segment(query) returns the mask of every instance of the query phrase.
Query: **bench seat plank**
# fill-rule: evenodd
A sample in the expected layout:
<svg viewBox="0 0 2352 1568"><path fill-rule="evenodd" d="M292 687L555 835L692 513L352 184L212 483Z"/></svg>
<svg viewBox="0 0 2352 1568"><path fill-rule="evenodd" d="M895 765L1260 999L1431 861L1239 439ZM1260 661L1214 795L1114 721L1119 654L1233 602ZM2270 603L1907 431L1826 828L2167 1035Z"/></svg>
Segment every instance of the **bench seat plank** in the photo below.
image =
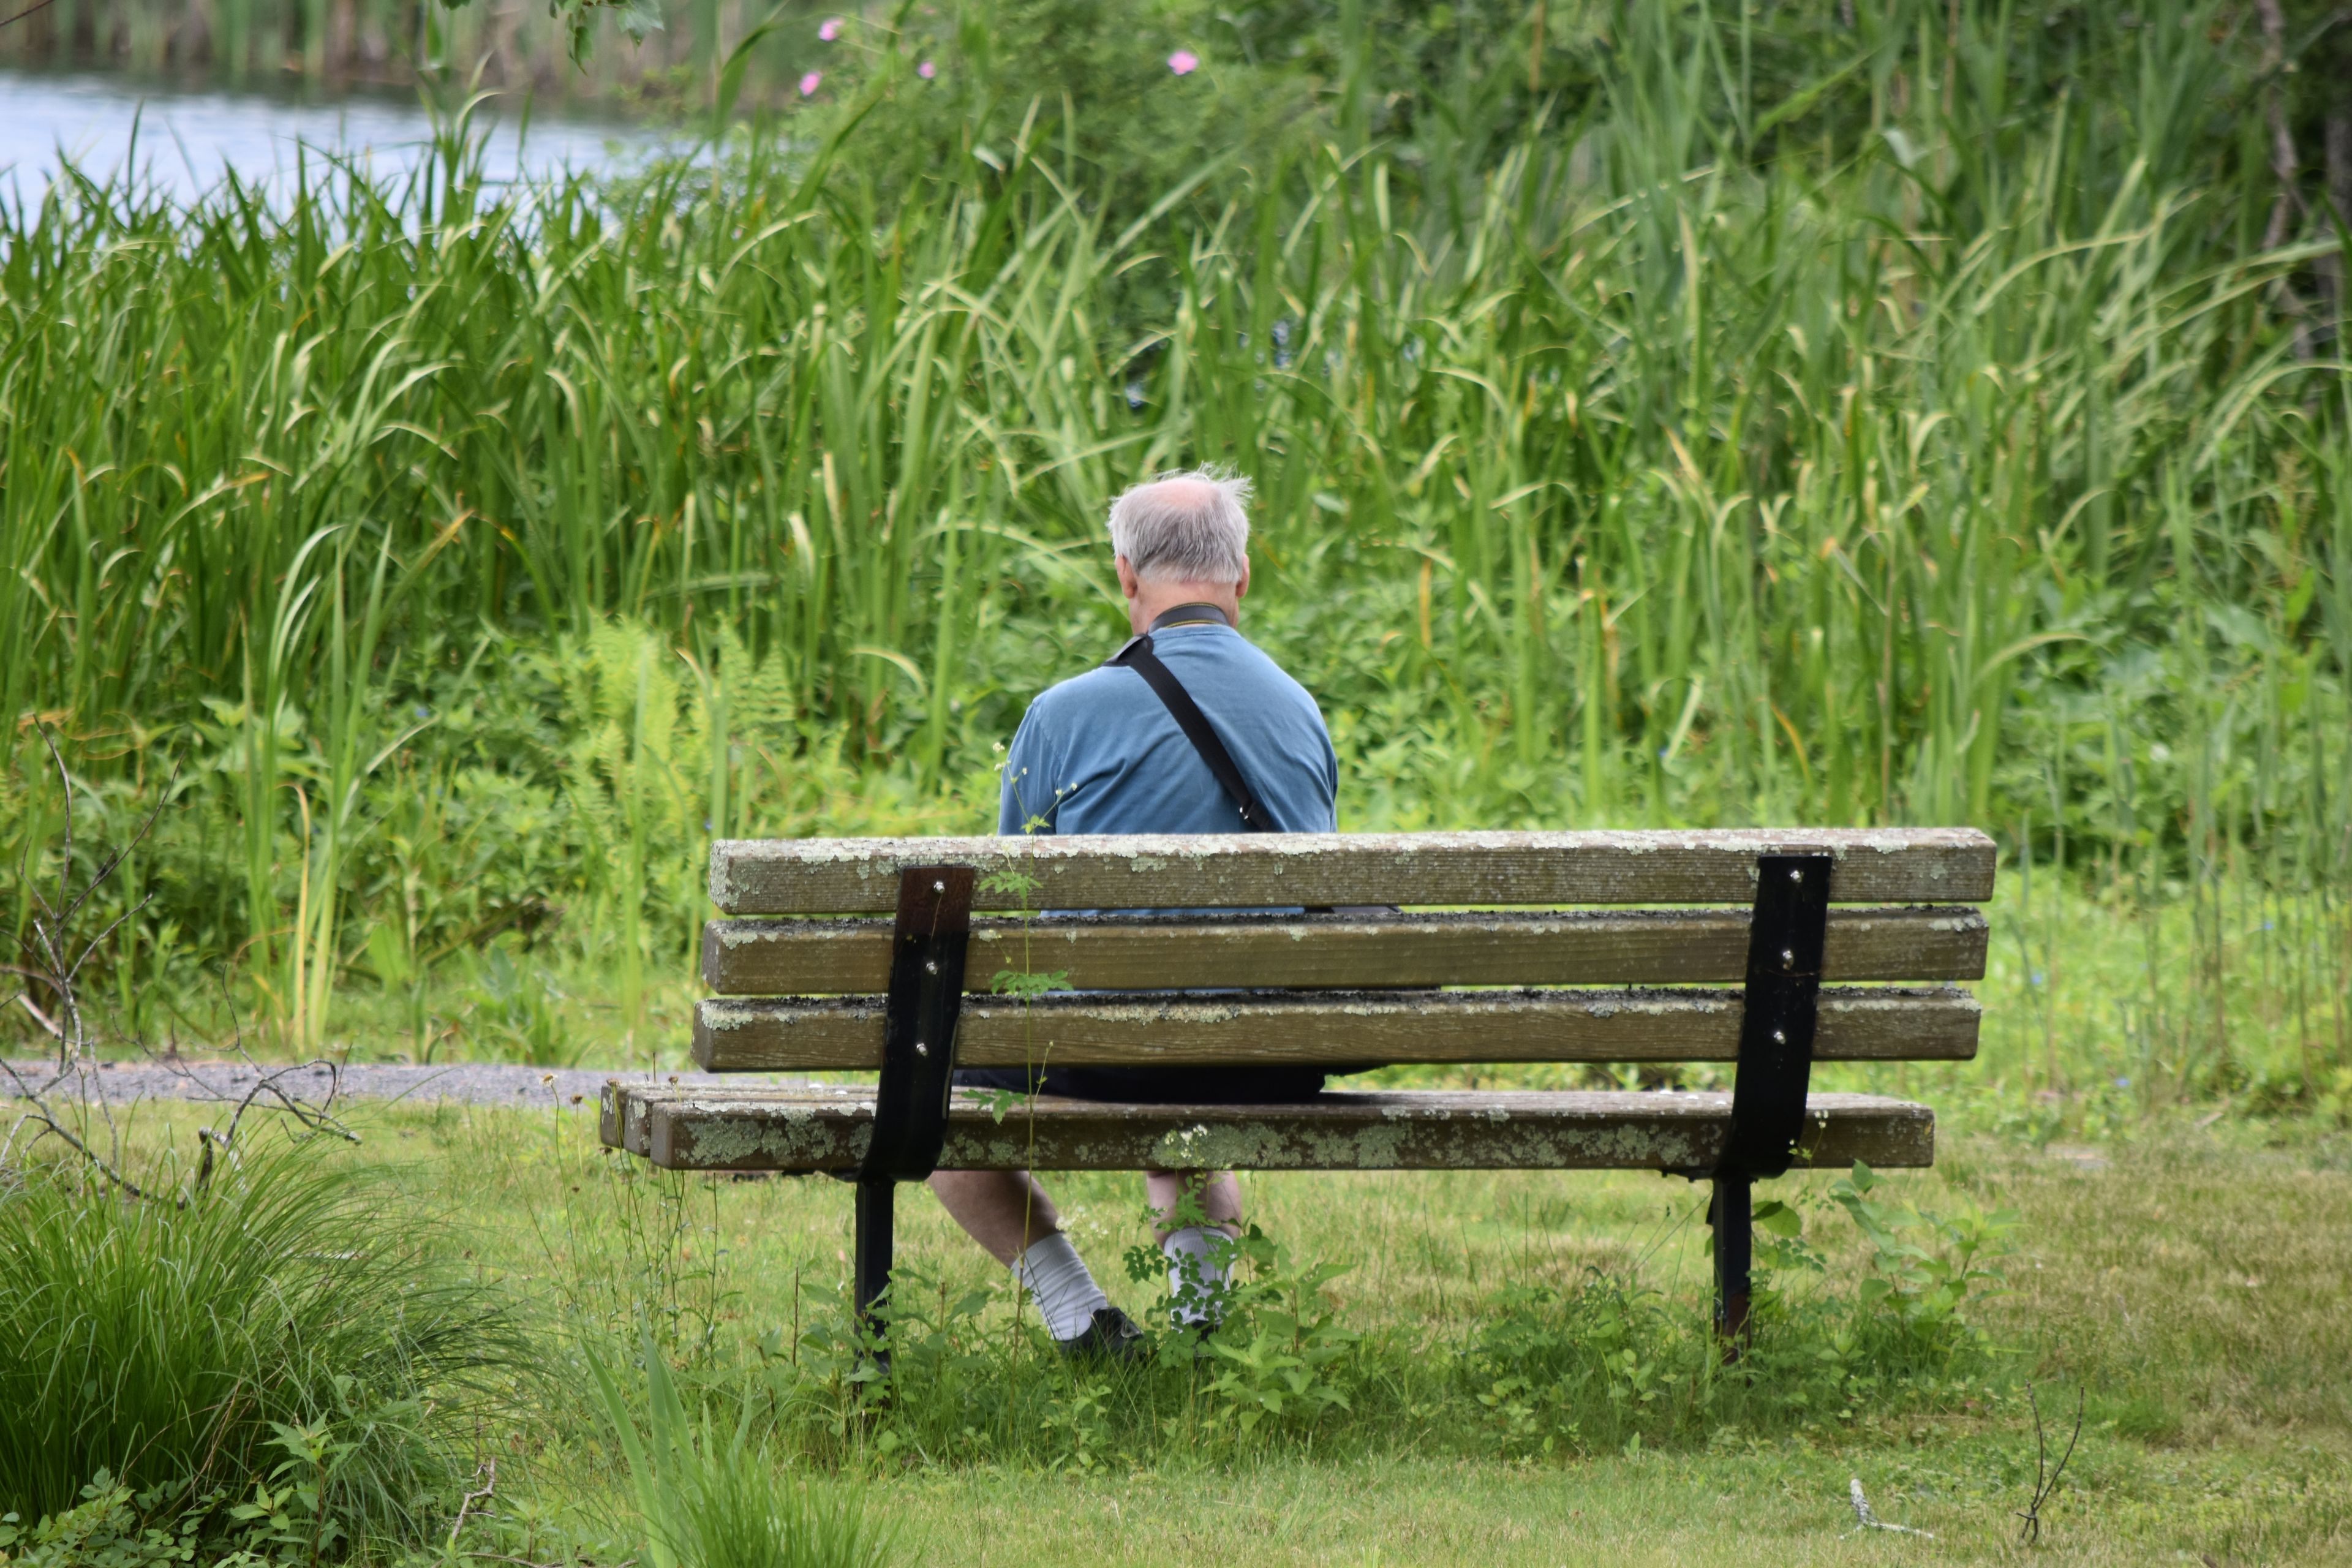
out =
<svg viewBox="0 0 2352 1568"><path fill-rule="evenodd" d="M999 1121L978 1097L959 1093L951 1107L940 1168L1086 1170L1231 1168L1259 1170L1617 1169L1705 1172L1720 1154L1732 1098L1726 1092L1477 1092L1430 1090L1327 1094L1307 1104L1271 1107L1117 1105L1045 1097L1015 1102ZM604 1139L673 1170L851 1171L863 1156L871 1133L872 1089L811 1088L730 1092L634 1088L607 1085ZM1870 1095L1813 1094L1799 1160L1835 1169L1860 1158L1879 1168L1918 1167L1932 1163L1934 1115L1927 1106Z"/></svg>
<svg viewBox="0 0 2352 1568"><path fill-rule="evenodd" d="M976 907L985 910L1248 908L1390 904L1457 906L1751 902L1759 855L1825 852L1837 857L1831 897L1842 902L1981 902L1990 898L1996 858L1991 839L1971 828L1612 832L1013 837L719 841L711 848L710 898L727 914L874 914L895 910L902 867L944 864L973 865L982 872ZM992 874L1015 871L1031 884L1019 889Z"/></svg>
<svg viewBox="0 0 2352 1568"><path fill-rule="evenodd" d="M1065 972L1068 987L1083 990L1229 987L1426 988L1445 985L1547 985L1736 983L1746 977L1748 913L1720 909L1548 913L1232 915L1209 921L1130 916L983 920L974 922L967 963L968 984L983 991L1000 971ZM888 984L893 922L877 919L737 919L709 921L704 931L701 974L707 988L722 996L883 993ZM1983 913L1969 907L1837 909L1829 916L1823 978L1832 982L1975 980L1984 975L1988 926Z"/></svg>
<svg viewBox="0 0 2352 1568"><path fill-rule="evenodd" d="M1051 994L1028 1005L1003 996L967 999L957 1029L957 1062L961 1067L1230 1065L1578 1061L1736 1061L1743 1001L1738 990L1618 990L1421 992L1417 991ZM709 1071L877 1070L881 1064L884 1009L879 996L836 999L708 999L698 1005L693 1051L697 1064ZM1959 989L1823 988L1813 1054L1817 1060L1966 1060L1975 1055L1980 1013L1974 997Z"/></svg>

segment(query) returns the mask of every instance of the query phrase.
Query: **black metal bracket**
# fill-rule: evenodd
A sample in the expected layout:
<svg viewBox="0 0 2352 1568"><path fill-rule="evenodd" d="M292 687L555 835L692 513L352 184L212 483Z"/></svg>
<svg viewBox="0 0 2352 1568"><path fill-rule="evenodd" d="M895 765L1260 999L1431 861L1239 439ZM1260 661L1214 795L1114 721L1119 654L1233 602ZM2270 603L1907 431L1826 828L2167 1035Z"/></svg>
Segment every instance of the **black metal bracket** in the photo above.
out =
<svg viewBox="0 0 2352 1568"><path fill-rule="evenodd" d="M1744 1008L1730 1124L1716 1170L1709 1218L1715 1231L1717 1331L1735 1342L1747 1323L1752 1246L1752 1183L1786 1173L1804 1131L1833 859L1830 855L1760 856L1748 957Z"/></svg>
<svg viewBox="0 0 2352 1568"><path fill-rule="evenodd" d="M1804 1126L1833 858L1827 855L1760 857L1747 965L1745 1000L1730 1129L1717 1172L1735 1171L1753 1178L1779 1176L1788 1170Z"/></svg>
<svg viewBox="0 0 2352 1568"><path fill-rule="evenodd" d="M954 1062L975 872L971 867L937 866L904 868L901 876L873 1134L859 1173L861 1180L921 1181L932 1173L943 1142Z"/></svg>
<svg viewBox="0 0 2352 1568"><path fill-rule="evenodd" d="M1752 1259L1752 1183L1745 1174L1721 1173L1713 1179L1707 1222L1712 1229L1716 1282L1715 1329L1728 1359L1736 1359L1748 1322Z"/></svg>
<svg viewBox="0 0 2352 1568"><path fill-rule="evenodd" d="M934 1170L944 1141L955 1058L975 875L971 867L935 866L902 869L884 1028L883 1052L870 1142L856 1174L855 1298L858 1317L871 1328L877 1304L888 1288L892 1261L894 1188L898 1182L925 1180Z"/></svg>

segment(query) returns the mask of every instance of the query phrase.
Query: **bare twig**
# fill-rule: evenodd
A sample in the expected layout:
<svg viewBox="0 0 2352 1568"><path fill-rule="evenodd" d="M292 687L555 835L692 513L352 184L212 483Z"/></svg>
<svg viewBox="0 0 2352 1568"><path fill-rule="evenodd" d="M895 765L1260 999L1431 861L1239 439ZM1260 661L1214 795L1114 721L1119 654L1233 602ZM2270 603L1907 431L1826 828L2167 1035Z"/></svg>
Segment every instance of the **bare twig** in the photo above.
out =
<svg viewBox="0 0 2352 1568"><path fill-rule="evenodd" d="M497 1477L495 1454L485 1458L478 1468L475 1479L482 1484L465 1495L448 1537L448 1549L454 1551L460 1533L478 1503L487 1503L494 1499Z"/></svg>
<svg viewBox="0 0 2352 1568"><path fill-rule="evenodd" d="M2027 1386L2035 1425L2037 1446L2037 1480L2027 1509L2015 1513L2021 1520L2021 1541L2028 1544L2038 1544L2042 1509L2053 1497L2078 1440L2083 1422L2086 1388L2078 1385L2078 1405L2070 1439L2054 1470L2048 1468L2046 1437L2035 1388L2030 1382Z"/></svg>
<svg viewBox="0 0 2352 1568"><path fill-rule="evenodd" d="M56 742L54 732L45 722L36 725L59 776L63 814L63 851L60 858L58 900L53 910L65 904L69 885L72 853L72 789L69 773Z"/></svg>
<svg viewBox="0 0 2352 1568"><path fill-rule="evenodd" d="M359 1142L358 1136L331 1113L331 1107L340 1091L340 1066L322 1058L268 1071L247 1051L240 1037L236 1047L238 1057L260 1075L251 1088L237 1100L226 1131L216 1135L225 1146L232 1144L244 1114L265 1096L278 1102L275 1109L293 1118L309 1131L331 1132L350 1142ZM280 1087L285 1079L323 1068L329 1073L329 1083L324 1099L312 1102ZM202 1082L184 1064L167 1064L173 1073L191 1082ZM226 1102L226 1095L215 1097Z"/></svg>
<svg viewBox="0 0 2352 1568"><path fill-rule="evenodd" d="M74 923L158 822L165 794L122 847L103 857L78 891L74 889L74 784L53 732L44 724L39 731L64 794L60 864L54 898L35 876L29 844L20 860L19 877L33 910L29 931L20 942L25 963L0 965L28 984L13 998L56 1043L51 1070L38 1073L0 1058L0 1091L22 1104L0 1142L0 1172L45 1137L56 1137L103 1181L129 1197L154 1196L128 1174L105 1079L100 1076L100 1043L82 1007L79 981L85 967L149 901L142 898L86 942L75 936ZM267 1069L248 1052L234 1005L228 1009L236 1032L236 1055L253 1072L253 1080L241 1095L215 1090L183 1062L174 1049L151 1058L205 1092L186 1097L234 1105L225 1128L200 1131L201 1152L194 1180L177 1200L184 1205L209 1184L220 1157L236 1160L236 1141L245 1114L257 1105L289 1117L309 1131L359 1140L332 1112L341 1069L327 1060ZM315 1101L288 1086L295 1075L322 1068L330 1074L325 1098ZM103 1125L103 1137L89 1131L93 1117ZM78 1114L68 1112L60 1102L69 1097ZM44 994L46 1007L33 996L35 986Z"/></svg>
<svg viewBox="0 0 2352 1568"><path fill-rule="evenodd" d="M55 0L35 0L35 3L5 17L0 17L0 28L29 17L53 4Z"/></svg>
<svg viewBox="0 0 2352 1568"><path fill-rule="evenodd" d="M2290 68L2286 54L2286 24L2279 0L2253 0L2264 38L2262 69L2266 82L2265 110L2270 139L2271 171L2278 186L2264 232L2263 249L2274 250L2285 242L2294 215L2309 213L2299 186L2299 159L2287 113L2285 73ZM2289 279L2281 276L2276 286L2288 313L2297 319L2293 350L2298 362L2311 359L2314 351L2304 301Z"/></svg>
<svg viewBox="0 0 2352 1568"><path fill-rule="evenodd" d="M0 1060L0 1068L30 1107L12 1123L7 1137L0 1142L0 1165L5 1165L20 1132L28 1125L38 1129L34 1141L44 1135L58 1138L104 1179L131 1197L143 1198L150 1195L119 1168L120 1150L102 1153L81 1133L60 1119L46 1097L66 1077L82 1078L90 1071L87 1064L79 1064L71 1073L61 1073L38 1088L29 1084L15 1065ZM102 1086L94 1098L103 1104Z"/></svg>
<svg viewBox="0 0 2352 1568"><path fill-rule="evenodd" d="M1936 1539L1931 1531L1879 1520L1869 1504L1861 1480L1858 1477L1850 1479L1850 1501L1857 1519L1857 1530L1873 1530L1914 1535L1931 1540Z"/></svg>
<svg viewBox="0 0 2352 1568"><path fill-rule="evenodd" d="M15 1000L29 1014L44 1031L62 1043L67 1037L63 1029L33 1002L29 994L20 992Z"/></svg>
<svg viewBox="0 0 2352 1568"><path fill-rule="evenodd" d="M2296 180L2299 160L2287 118L2285 99L2286 24L2279 0L2255 0L2254 8L2261 21L2264 43L2261 68L2266 82L2265 110L2271 142L2271 171L2278 185L2263 239L2263 249L2274 249L2284 243L2292 216L2303 205Z"/></svg>

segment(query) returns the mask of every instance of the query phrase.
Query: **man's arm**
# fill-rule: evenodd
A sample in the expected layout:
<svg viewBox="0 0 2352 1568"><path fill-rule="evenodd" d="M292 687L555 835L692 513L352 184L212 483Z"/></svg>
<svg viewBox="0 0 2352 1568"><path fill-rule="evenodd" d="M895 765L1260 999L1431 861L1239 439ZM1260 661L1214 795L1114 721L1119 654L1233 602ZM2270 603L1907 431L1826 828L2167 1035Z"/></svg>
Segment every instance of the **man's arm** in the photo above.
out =
<svg viewBox="0 0 2352 1568"><path fill-rule="evenodd" d="M1322 749L1326 783L1330 802L1329 814L1323 830L1334 832L1338 830L1336 812L1336 800L1339 783L1339 771L1335 750L1326 727L1322 733Z"/></svg>
<svg viewBox="0 0 2352 1568"><path fill-rule="evenodd" d="M1324 808L1321 821L1311 826L1303 825L1297 830L1332 832L1338 831L1336 805L1339 784L1339 765L1328 725L1318 703L1301 689L1315 718L1315 731L1319 749L1318 761Z"/></svg>

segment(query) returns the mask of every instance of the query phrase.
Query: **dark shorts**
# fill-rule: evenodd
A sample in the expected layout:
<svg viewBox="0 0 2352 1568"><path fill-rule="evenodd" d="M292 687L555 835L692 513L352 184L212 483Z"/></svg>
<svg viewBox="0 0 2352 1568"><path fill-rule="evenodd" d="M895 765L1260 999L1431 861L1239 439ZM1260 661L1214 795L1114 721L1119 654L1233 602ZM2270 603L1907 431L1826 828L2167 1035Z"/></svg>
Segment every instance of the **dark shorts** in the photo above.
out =
<svg viewBox="0 0 2352 1568"><path fill-rule="evenodd" d="M1019 1068L959 1069L953 1076L957 1088L1031 1092L1090 1100L1165 1105L1287 1104L1314 1100L1325 1088L1325 1069L1291 1067L1234 1067L1231 1068L1048 1068L1037 1072Z"/></svg>

